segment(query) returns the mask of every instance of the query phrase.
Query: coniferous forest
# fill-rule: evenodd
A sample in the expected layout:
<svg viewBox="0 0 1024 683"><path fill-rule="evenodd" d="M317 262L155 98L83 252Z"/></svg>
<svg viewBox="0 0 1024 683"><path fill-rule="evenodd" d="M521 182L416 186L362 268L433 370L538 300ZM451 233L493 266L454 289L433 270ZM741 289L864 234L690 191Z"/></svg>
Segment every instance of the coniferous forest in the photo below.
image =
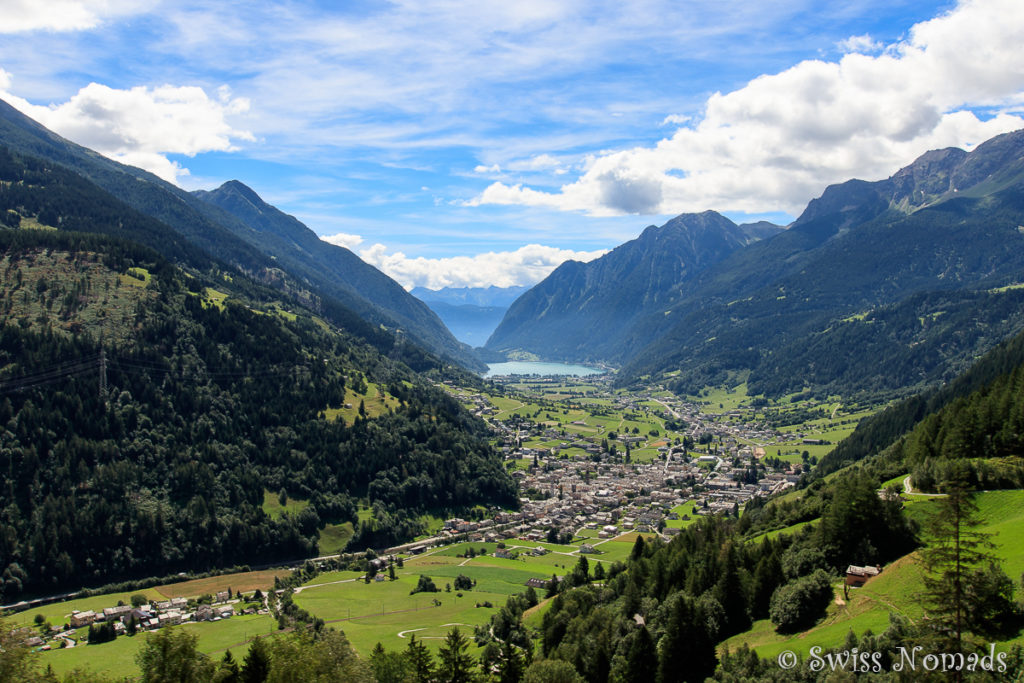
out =
<svg viewBox="0 0 1024 683"><path fill-rule="evenodd" d="M307 557L316 553L317 530L326 522L355 521L354 498L365 497L400 518L430 509L455 509L475 503L513 504L514 487L486 440L485 427L444 394L361 341L304 316L291 318L231 302L218 306L204 298L205 287L146 248L94 236L22 231L2 234L4 301L7 313L31 306L33 318L10 321L0 331L3 395L0 399L0 444L5 458L2 556L4 600L126 578ZM377 383L400 402L398 409L371 421L358 418L352 424L324 418L324 411L343 405L346 386ZM281 491L313 502L300 515L273 520L259 509L265 490ZM60 261L79 271L74 289L44 276ZM145 288L122 275L130 270L148 273ZM389 542L404 531L397 525L374 540ZM101 352L105 354L106 392L100 392ZM96 333L72 335L67 330L85 324ZM107 320L81 322L94 313Z"/></svg>

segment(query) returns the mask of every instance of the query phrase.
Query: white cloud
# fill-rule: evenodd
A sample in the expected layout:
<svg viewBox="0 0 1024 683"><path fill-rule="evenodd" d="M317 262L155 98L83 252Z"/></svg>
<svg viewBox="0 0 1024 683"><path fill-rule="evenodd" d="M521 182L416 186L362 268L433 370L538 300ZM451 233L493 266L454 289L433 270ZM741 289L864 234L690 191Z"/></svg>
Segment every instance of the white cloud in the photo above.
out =
<svg viewBox="0 0 1024 683"><path fill-rule="evenodd" d="M969 147L997 134L1024 127L1024 62L1019 55L1020 36L1024 33L1024 15L1017 0L963 0L953 11L913 27L908 38L875 57L850 51L837 61L806 60L781 73L760 76L736 91L709 97L702 118L654 146L600 154L587 161L585 174L556 192L542 192L520 184L493 183L467 204L517 204L586 212L591 215L668 214L712 208L728 211L798 211L827 184L855 177L874 179L885 177L929 149L951 146Z"/></svg>
<svg viewBox="0 0 1024 683"><path fill-rule="evenodd" d="M233 128L227 118L247 111L250 103L244 98L232 98L230 91L222 87L215 98L210 98L202 88L190 86L137 87L122 91L95 83L89 84L63 104L46 106L34 105L8 92L12 79L5 71L0 77L0 96L27 115L63 136L118 161L143 168L171 182L175 182L189 171L167 158L167 154L195 155L206 151L234 151L233 140L253 140L251 133Z"/></svg>
<svg viewBox="0 0 1024 683"><path fill-rule="evenodd" d="M48 0L44 3L37 0L5 0L3 4L3 21L0 21L0 33L17 33L41 30L55 32L77 31L95 28L107 17L144 11L151 3L141 3L136 0Z"/></svg>
<svg viewBox="0 0 1024 683"><path fill-rule="evenodd" d="M837 44L838 49L845 53L877 53L885 47L880 43L872 39L870 35L851 36Z"/></svg>
<svg viewBox="0 0 1024 683"><path fill-rule="evenodd" d="M533 244L526 245L514 251L484 253L473 256L462 256L430 259L422 257L411 258L400 252L389 253L385 245L377 243L359 253L361 257L390 276L407 288L419 286L435 289L446 287L472 287L532 285L540 281L559 265L567 260L590 261L604 254L605 250L583 252Z"/></svg>
<svg viewBox="0 0 1024 683"><path fill-rule="evenodd" d="M683 125L692 120L692 117L686 115L672 114L665 117L661 123L662 126L669 125Z"/></svg>
<svg viewBox="0 0 1024 683"><path fill-rule="evenodd" d="M474 168L474 172L482 174L495 173L501 173L501 168L498 164L494 164L490 166L478 165Z"/></svg>
<svg viewBox="0 0 1024 683"><path fill-rule="evenodd" d="M326 242L347 248L353 250L359 245L364 242L364 238L359 235L344 233L335 233L337 234L322 236L320 239Z"/></svg>

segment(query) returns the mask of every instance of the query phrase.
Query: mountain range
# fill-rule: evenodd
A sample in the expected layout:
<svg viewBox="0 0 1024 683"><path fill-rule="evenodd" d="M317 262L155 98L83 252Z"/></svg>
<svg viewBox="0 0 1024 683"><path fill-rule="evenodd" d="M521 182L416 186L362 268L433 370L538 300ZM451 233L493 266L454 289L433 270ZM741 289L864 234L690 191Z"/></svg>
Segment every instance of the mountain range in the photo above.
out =
<svg viewBox="0 0 1024 683"><path fill-rule="evenodd" d="M637 238L588 263L569 261L562 264L545 279L515 301L487 344L487 348L496 351L524 351L559 360L590 361L621 361L627 349L637 344L635 337L639 321L671 304L697 274L740 248L782 229L772 225L739 226L721 215L711 211L700 214L679 216L661 227L650 226Z"/></svg>
<svg viewBox="0 0 1024 683"><path fill-rule="evenodd" d="M0 99L0 143L15 152L55 162L78 173L129 206L166 224L184 239L225 264L240 269L262 283L287 292L315 308L344 308L371 325L408 337L434 354L474 369L484 368L468 346L457 341L433 312L394 281L341 246L324 243L305 225L262 201L250 188L234 180L211 192L189 193L143 170L118 163L56 135Z"/></svg>
<svg viewBox="0 0 1024 683"><path fill-rule="evenodd" d="M186 192L140 169L125 166L67 141L0 101L0 143L10 151L66 169L139 213L130 235L122 223L78 227L134 240L157 250L166 259L204 272L237 273L342 327L417 370L435 367L441 362L481 371L483 361L524 354L541 359L617 365L619 384L654 378L676 392L694 392L709 384L747 381L750 392L777 395L794 392L889 395L948 380L990 347L1024 327L1021 285L1024 275L1024 131L1001 135L968 151L951 148L929 152L881 182L854 180L828 187L786 228L765 222L740 225L713 211L681 215L588 263L567 261L529 291L455 288L434 292L420 288L411 293L346 249L321 241L307 226L270 205L240 181L231 181L212 191ZM65 189L79 182L68 176L60 181Z"/></svg>
<svg viewBox="0 0 1024 683"><path fill-rule="evenodd" d="M510 304L530 287L516 286L504 288L491 286L486 288L480 287L446 287L439 290L433 290L422 287L413 288L410 293L426 303L441 319L456 338L460 341L475 347L482 347L503 318Z"/></svg>
<svg viewBox="0 0 1024 683"><path fill-rule="evenodd" d="M679 216L660 228L648 227L640 236L590 263L567 262L513 304L485 347L504 354L522 349L551 360L612 362L620 365L619 382L661 376L676 391L694 391L707 384L748 380L752 392L782 393L801 390L890 392L949 378L985 350L1024 326L1017 286L1024 278L1024 130L996 137L968 152L954 148L929 152L887 179L875 182L852 180L828 187L786 230L763 226L756 232L712 212Z"/></svg>

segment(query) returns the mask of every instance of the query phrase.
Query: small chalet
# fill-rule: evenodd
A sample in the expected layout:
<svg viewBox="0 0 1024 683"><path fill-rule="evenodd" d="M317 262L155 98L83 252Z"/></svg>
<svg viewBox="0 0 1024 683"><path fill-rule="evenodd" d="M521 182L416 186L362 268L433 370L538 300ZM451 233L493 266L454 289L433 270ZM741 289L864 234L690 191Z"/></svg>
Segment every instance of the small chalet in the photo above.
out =
<svg viewBox="0 0 1024 683"><path fill-rule="evenodd" d="M860 587L869 579L880 574L882 570L880 566L861 566L851 565L847 568L845 582L847 586Z"/></svg>

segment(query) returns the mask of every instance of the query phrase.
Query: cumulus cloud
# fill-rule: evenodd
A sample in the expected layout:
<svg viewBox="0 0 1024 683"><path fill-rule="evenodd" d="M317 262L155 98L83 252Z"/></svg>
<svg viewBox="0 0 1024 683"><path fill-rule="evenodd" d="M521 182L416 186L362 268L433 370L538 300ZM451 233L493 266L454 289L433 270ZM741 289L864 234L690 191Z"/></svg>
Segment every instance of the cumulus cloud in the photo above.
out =
<svg viewBox="0 0 1024 683"><path fill-rule="evenodd" d="M141 11L148 4L135 1L95 0L48 0L44 3L37 0L6 0L3 4L3 21L0 21L0 33L16 33L40 30L58 32L86 30L96 27L106 17Z"/></svg>
<svg viewBox="0 0 1024 683"><path fill-rule="evenodd" d="M1024 127L1024 63L1018 53L1024 22L1018 0L962 0L952 11L912 27L909 38L874 56L862 53L872 45L868 37L848 40L847 51L838 61L808 60L778 74L760 76L734 92L710 96L701 118L653 146L595 155L587 161L583 175L555 192L539 191L520 184L493 183L467 204L517 204L586 212L591 215L666 214L707 209L756 212L777 211L796 213L827 184L855 177L874 179L885 177L929 149L953 146L968 148L999 133Z"/></svg>
<svg viewBox="0 0 1024 683"><path fill-rule="evenodd" d="M399 251L389 253L385 245L377 243L359 253L361 257L406 287L422 286L432 289L447 287L472 287L532 285L540 281L559 265L567 260L590 261L602 255L607 251L576 251L535 244L530 244L513 251L484 253L473 256L460 256L430 259L422 257L411 258Z"/></svg>
<svg viewBox="0 0 1024 683"><path fill-rule="evenodd" d="M150 89L143 86L122 90L95 83L89 84L64 103L47 106L35 105L8 92L12 80L9 74L0 75L0 96L22 112L63 136L123 163L143 168L171 182L188 173L187 169L167 158L166 154L182 154L190 157L206 151L234 151L234 140L254 140L250 132L235 129L228 121L228 117L246 112L250 103L244 98L234 98L226 87L219 89L215 97L211 97L200 87L166 85Z"/></svg>
<svg viewBox="0 0 1024 683"><path fill-rule="evenodd" d="M344 233L337 233L333 235L321 236L320 239L326 242L347 248L353 250L359 245L364 242L364 238L359 235Z"/></svg>

